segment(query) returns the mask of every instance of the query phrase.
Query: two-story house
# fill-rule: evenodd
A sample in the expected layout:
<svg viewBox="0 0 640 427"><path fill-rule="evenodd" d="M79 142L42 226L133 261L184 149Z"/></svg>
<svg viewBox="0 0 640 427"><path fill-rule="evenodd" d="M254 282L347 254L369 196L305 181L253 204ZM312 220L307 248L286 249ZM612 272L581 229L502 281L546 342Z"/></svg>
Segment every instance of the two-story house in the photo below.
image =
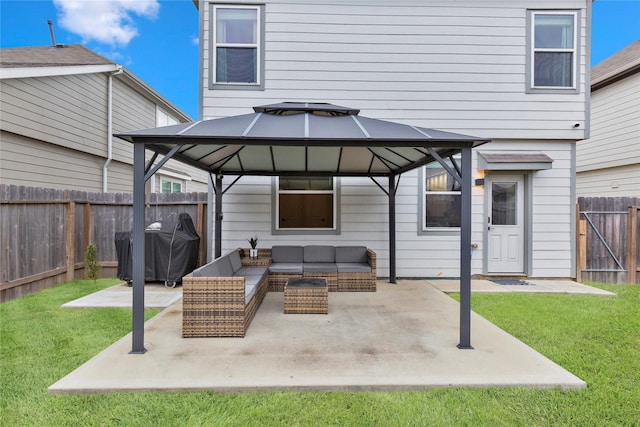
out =
<svg viewBox="0 0 640 427"><path fill-rule="evenodd" d="M618 196L637 197L640 193L640 150L638 146L640 142L640 40L638 40L593 67L591 71L591 133L589 139L577 143L577 196L613 197Z"/></svg>
<svg viewBox="0 0 640 427"><path fill-rule="evenodd" d="M48 46L0 49L0 184L79 190L94 192L132 192L133 150L130 144L112 136L114 132L147 127L163 126L192 121L189 117L124 67L105 58L80 45L56 45ZM207 191L207 175L200 170L172 160L148 182L147 192L166 192Z"/></svg>
<svg viewBox="0 0 640 427"><path fill-rule="evenodd" d="M474 183L472 199L472 274L480 276L551 277L574 278L576 142L588 136L590 0L521 1L378 1L338 0L327 2L280 0L250 1L198 1L200 28L200 119L209 119L249 113L252 107L285 101L326 102L359 109L369 117L492 139L473 153ZM368 178L324 177L299 179L244 176L225 194L223 248L230 249L246 245L246 238L257 235L261 245L332 243L367 245L378 253L378 275L387 276L389 269L387 198ZM403 174L397 190L397 275L401 277L460 277L460 189L444 167L433 162L419 170Z"/></svg>

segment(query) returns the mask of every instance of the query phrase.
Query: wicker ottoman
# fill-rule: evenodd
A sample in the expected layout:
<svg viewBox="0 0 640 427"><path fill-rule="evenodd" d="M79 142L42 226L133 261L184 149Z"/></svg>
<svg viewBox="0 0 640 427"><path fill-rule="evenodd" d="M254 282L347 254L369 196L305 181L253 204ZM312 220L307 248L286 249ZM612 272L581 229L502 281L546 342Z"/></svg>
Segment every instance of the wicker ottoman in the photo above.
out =
<svg viewBox="0 0 640 427"><path fill-rule="evenodd" d="M328 314L328 289L326 280L322 278L301 277L303 278L291 278L287 280L284 290L284 314Z"/></svg>

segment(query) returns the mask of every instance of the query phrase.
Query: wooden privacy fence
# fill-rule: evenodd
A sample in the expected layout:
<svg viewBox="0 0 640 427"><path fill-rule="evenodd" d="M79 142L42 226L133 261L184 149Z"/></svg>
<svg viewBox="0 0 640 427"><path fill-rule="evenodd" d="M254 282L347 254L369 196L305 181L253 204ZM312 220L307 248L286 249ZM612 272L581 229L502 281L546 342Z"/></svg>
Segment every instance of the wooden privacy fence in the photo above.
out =
<svg viewBox="0 0 640 427"><path fill-rule="evenodd" d="M578 201L577 214L577 260L576 277L577 281L596 281L608 283L638 283L640 276L638 268L640 264L638 247L640 242L640 237L638 231L640 227L640 197L580 197Z"/></svg>
<svg viewBox="0 0 640 427"><path fill-rule="evenodd" d="M101 277L117 277L117 256L114 240L116 231L131 231L133 222L133 197L131 193L95 193L16 186L0 185L0 298L2 302L64 282L82 278L84 274L84 252L90 241L96 244ZM188 213L193 220L200 239L200 247L198 265L203 264L206 256L206 219L207 193L180 193L166 194L154 193L146 196L146 224L162 220L174 213Z"/></svg>

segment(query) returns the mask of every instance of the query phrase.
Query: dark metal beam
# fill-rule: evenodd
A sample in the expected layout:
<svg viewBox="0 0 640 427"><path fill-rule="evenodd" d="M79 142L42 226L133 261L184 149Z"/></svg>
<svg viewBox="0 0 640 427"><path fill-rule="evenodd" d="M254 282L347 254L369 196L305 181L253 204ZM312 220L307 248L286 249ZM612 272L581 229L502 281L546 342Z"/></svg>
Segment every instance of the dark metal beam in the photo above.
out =
<svg viewBox="0 0 640 427"><path fill-rule="evenodd" d="M182 145L175 145L158 163L145 173L145 178L144 176L145 182L152 176L169 160L178 152Z"/></svg>
<svg viewBox="0 0 640 427"><path fill-rule="evenodd" d="M388 188L389 206L389 259L390 283L397 284L396 271L396 204L395 199L397 187L396 186L396 177L392 174L389 178Z"/></svg>
<svg viewBox="0 0 640 427"><path fill-rule="evenodd" d="M132 273L133 289L132 312L132 349L130 354L142 354L146 352L144 345L144 296L145 274L145 161L145 146L142 144L135 144L134 150L133 215L133 231L132 238L133 242L132 255Z"/></svg>
<svg viewBox="0 0 640 427"><path fill-rule="evenodd" d="M222 183L223 176L219 173L215 175L215 186L214 188L215 192L214 197L215 195L215 212L214 216L215 224L215 253L214 258L218 259L221 255L222 241L222 222L223 218L222 207L222 198L223 194Z"/></svg>
<svg viewBox="0 0 640 427"><path fill-rule="evenodd" d="M472 168L471 166L472 148L462 148L461 187L461 222L460 245L460 341L457 348L464 349L472 349L470 337L470 325L471 309L470 305L471 295L471 245L472 203L471 193L472 189Z"/></svg>

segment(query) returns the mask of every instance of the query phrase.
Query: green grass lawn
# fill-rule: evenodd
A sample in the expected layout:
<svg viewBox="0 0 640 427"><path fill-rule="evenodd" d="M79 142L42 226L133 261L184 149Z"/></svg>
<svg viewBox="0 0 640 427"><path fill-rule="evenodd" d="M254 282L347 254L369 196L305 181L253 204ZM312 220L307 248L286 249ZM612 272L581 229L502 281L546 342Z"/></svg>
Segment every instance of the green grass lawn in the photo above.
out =
<svg viewBox="0 0 640 427"><path fill-rule="evenodd" d="M48 387L130 331L131 315L130 309L60 309L61 304L112 285L114 280L72 282L0 305L0 425L5 426L271 426L311 426L332 425L339 426L506 425L601 426L610 425L629 426L640 425L640 286L595 284L600 287L618 293L617 298L582 295L498 294L473 295L471 308L587 382L588 389L565 391L557 389L493 388L485 389L457 388L410 392L318 393L268 392L225 394L211 392L143 393L92 395L49 395ZM158 311L147 310L147 319Z"/></svg>

